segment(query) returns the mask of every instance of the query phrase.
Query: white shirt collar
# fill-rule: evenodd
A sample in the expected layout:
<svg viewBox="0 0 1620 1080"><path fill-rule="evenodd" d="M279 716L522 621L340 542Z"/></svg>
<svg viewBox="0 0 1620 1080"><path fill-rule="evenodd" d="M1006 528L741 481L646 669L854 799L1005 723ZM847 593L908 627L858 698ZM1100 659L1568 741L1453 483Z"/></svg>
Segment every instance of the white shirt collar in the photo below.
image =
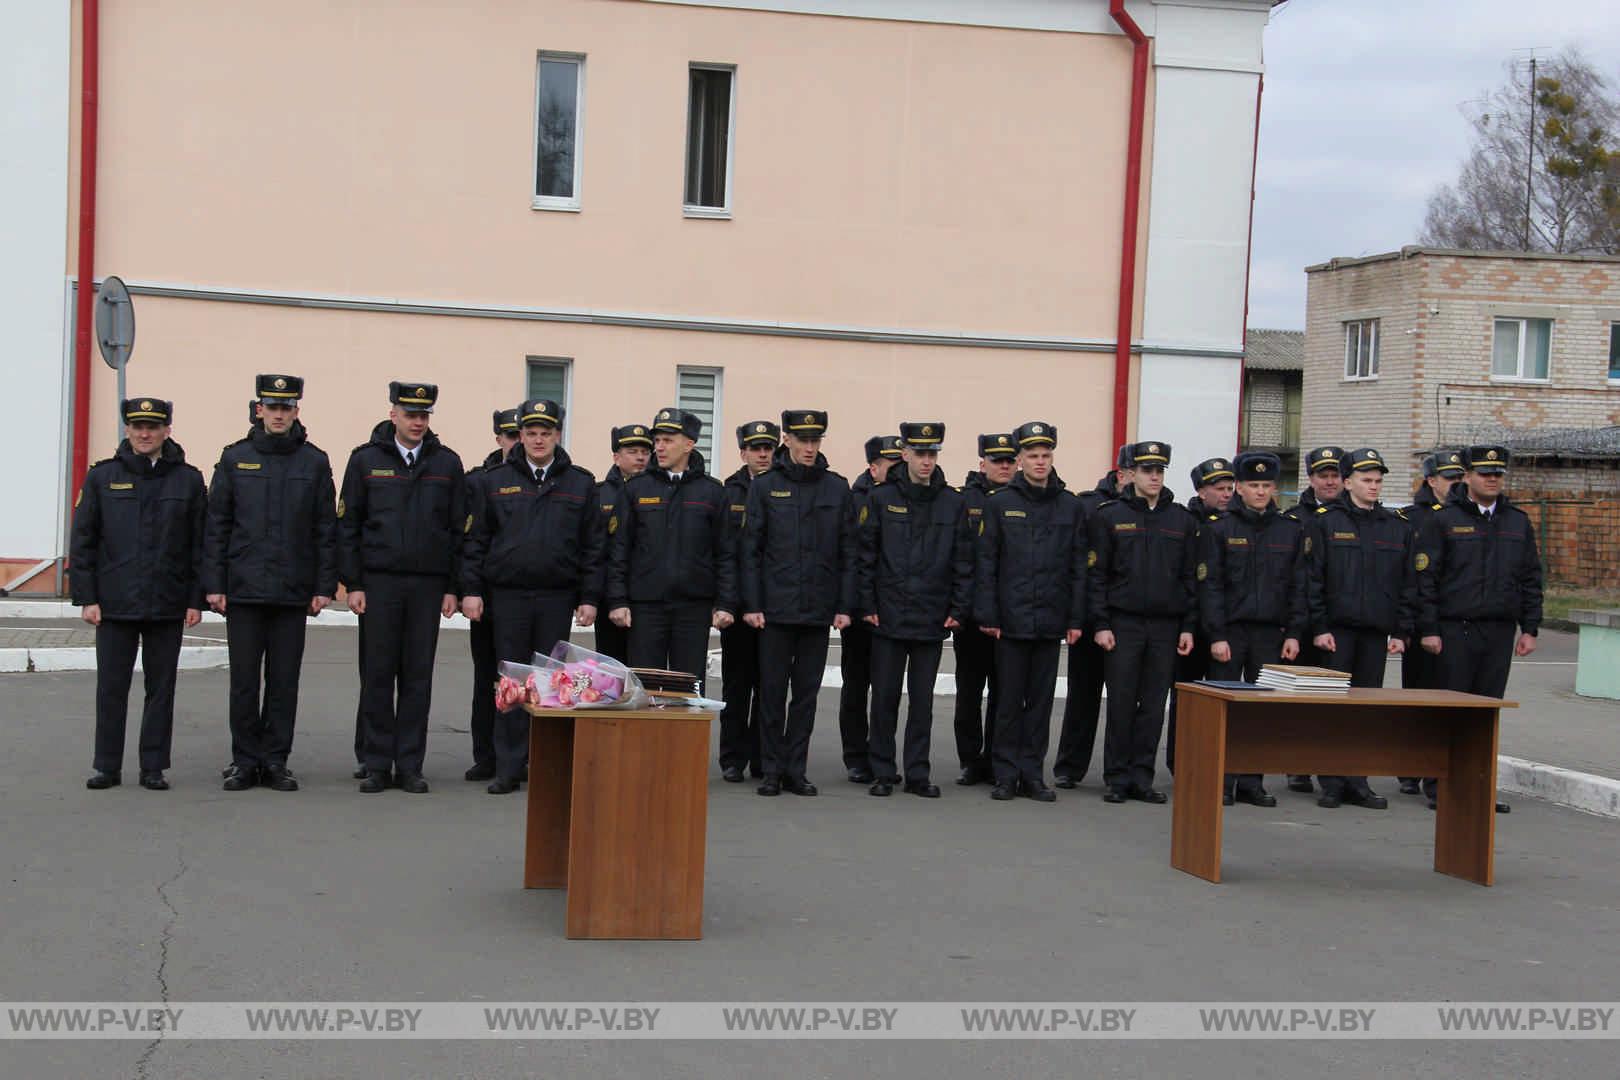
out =
<svg viewBox="0 0 1620 1080"><path fill-rule="evenodd" d="M416 459L420 457L421 445L413 448L407 446L401 442L396 437L395 442L402 459L407 461L412 460L411 455L415 455Z"/></svg>

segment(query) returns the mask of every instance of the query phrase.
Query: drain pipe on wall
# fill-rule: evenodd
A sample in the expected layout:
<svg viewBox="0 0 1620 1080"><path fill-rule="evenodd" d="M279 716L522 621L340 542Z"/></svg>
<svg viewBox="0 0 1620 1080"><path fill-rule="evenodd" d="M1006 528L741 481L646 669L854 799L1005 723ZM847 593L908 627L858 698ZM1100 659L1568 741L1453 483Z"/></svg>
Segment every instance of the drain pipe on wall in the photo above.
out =
<svg viewBox="0 0 1620 1080"><path fill-rule="evenodd" d="M98 106L99 84L99 0L82 0L80 175L75 346L73 376L73 428L68 483L71 497L76 500L88 468L94 280L93 272L96 211Z"/></svg>
<svg viewBox="0 0 1620 1080"><path fill-rule="evenodd" d="M1118 318L1116 336L1111 450L1127 441L1130 361L1135 297L1136 258L1138 241L1149 39L1125 8L1125 0L1110 0L1109 14L1133 45L1133 58L1123 220L1123 237L1120 273Z"/></svg>

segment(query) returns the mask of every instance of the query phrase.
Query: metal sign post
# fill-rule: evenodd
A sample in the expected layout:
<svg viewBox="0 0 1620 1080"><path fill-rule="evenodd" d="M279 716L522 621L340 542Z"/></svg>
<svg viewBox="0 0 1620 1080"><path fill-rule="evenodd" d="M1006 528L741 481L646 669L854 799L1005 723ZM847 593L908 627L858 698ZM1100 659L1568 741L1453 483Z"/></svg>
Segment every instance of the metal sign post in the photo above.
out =
<svg viewBox="0 0 1620 1080"><path fill-rule="evenodd" d="M126 395L126 370L132 354L135 336L135 321L132 300L124 282L116 276L107 276L102 283L95 298L95 326L100 351L104 360L117 374L117 401L114 408L116 433L114 447L123 439L122 403Z"/></svg>

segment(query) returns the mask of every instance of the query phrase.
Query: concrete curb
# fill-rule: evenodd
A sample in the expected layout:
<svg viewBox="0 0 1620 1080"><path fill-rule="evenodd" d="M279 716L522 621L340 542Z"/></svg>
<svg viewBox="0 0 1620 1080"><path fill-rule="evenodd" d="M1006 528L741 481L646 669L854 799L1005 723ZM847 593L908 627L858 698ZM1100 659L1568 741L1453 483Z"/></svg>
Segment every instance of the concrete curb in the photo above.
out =
<svg viewBox="0 0 1620 1080"><path fill-rule="evenodd" d="M94 647L47 647L43 648L12 648L0 649L0 673L91 671L96 670L96 652ZM180 652L179 670L197 670L220 669L228 666L228 648L224 646L183 646ZM138 650L135 663L137 672L142 659Z"/></svg>
<svg viewBox="0 0 1620 1080"><path fill-rule="evenodd" d="M1501 754L1498 761L1498 791L1527 795L1583 812L1608 818L1620 819L1620 780L1561 768Z"/></svg>

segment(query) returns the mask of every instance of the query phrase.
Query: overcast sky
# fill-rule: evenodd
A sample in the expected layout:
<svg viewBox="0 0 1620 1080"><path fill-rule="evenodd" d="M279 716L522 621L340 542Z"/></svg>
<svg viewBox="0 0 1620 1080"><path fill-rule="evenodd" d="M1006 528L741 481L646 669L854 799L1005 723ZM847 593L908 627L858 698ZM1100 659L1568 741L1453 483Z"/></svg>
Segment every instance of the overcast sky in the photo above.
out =
<svg viewBox="0 0 1620 1080"><path fill-rule="evenodd" d="M1379 253L1417 242L1427 195L1440 183L1453 179L1469 145L1470 128L1458 106L1481 97L1504 80L1504 64L1538 46L1543 56L1578 43L1591 61L1620 87L1620 2L1605 0L1292 0L1274 12L1264 42L1266 70L1259 150L1251 280L1251 327L1302 329L1305 315L1305 266L1335 257Z"/></svg>

